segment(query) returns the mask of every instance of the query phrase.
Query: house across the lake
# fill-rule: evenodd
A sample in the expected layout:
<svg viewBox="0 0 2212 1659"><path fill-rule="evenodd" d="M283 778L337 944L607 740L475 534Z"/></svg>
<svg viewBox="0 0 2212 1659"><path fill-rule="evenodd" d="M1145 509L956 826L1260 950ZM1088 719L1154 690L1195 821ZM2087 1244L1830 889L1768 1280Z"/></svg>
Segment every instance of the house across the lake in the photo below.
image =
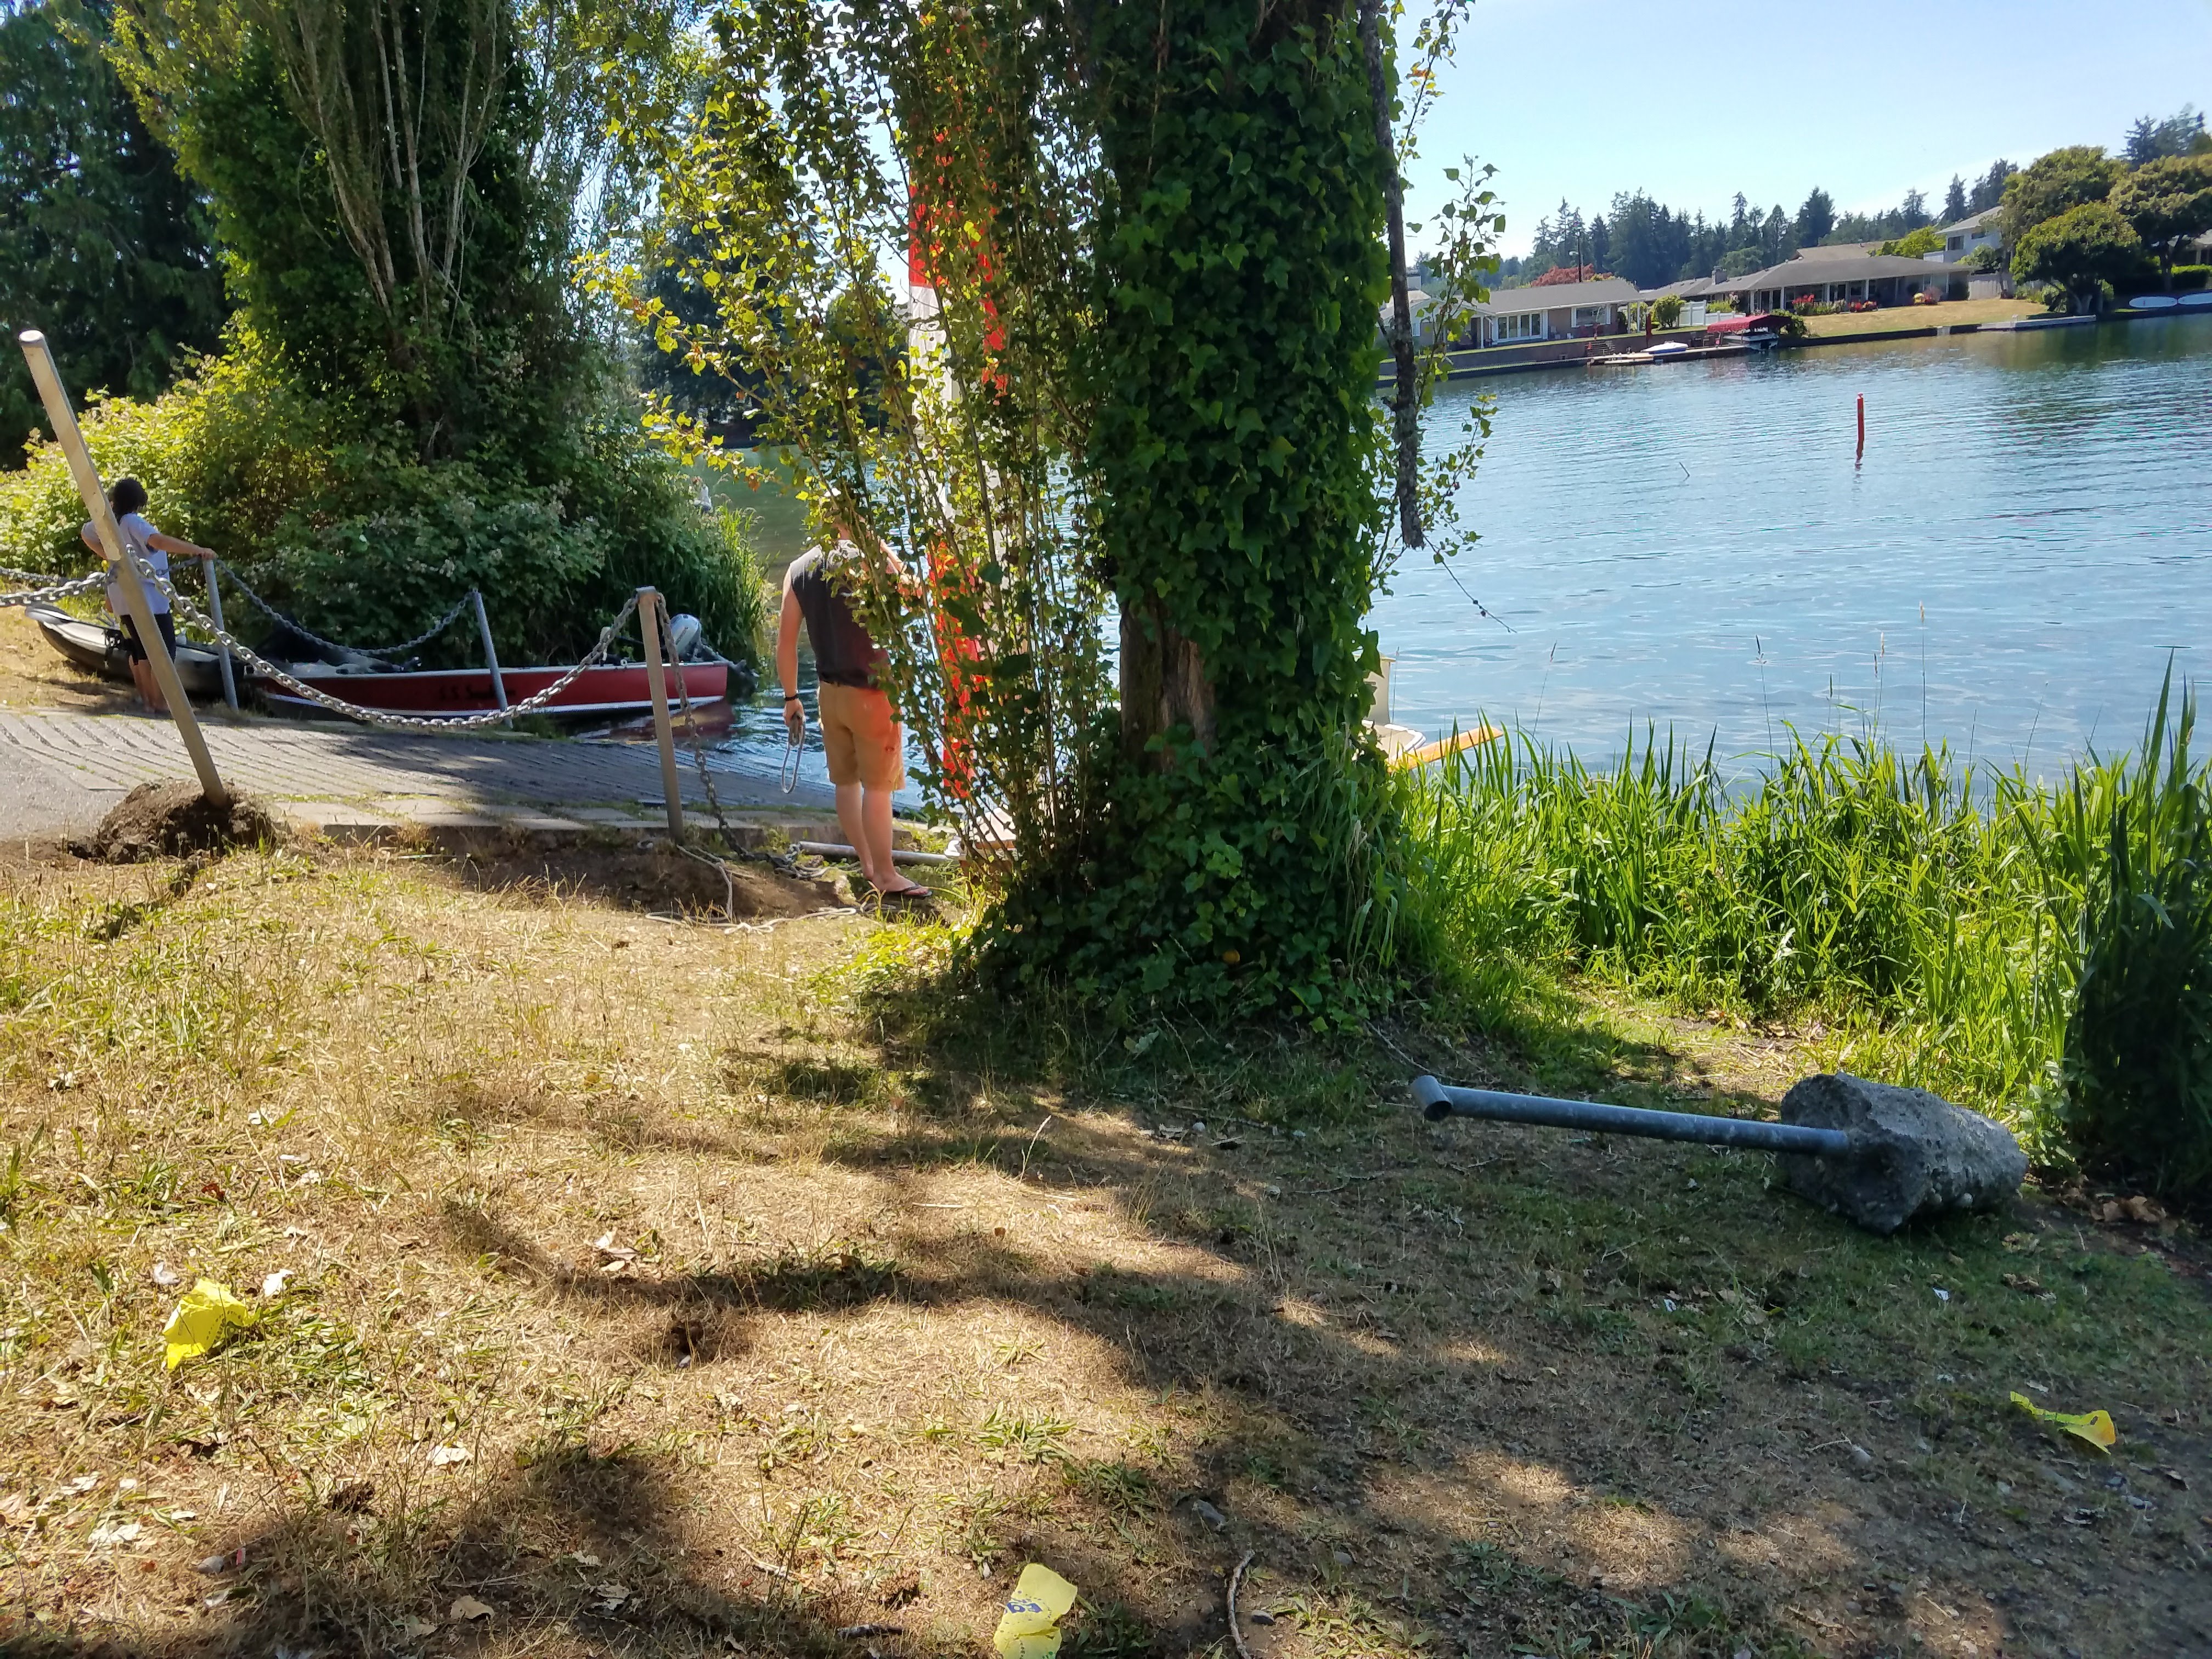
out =
<svg viewBox="0 0 2212 1659"><path fill-rule="evenodd" d="M1999 247L2002 240L2002 209L1993 207L1941 229L1944 242L1940 252L1941 263L1954 264L1965 260L1983 247Z"/></svg>
<svg viewBox="0 0 2212 1659"><path fill-rule="evenodd" d="M1715 294L1728 294L1745 311L1784 311L1804 302L1831 304L1868 301L1882 306L1909 304L1921 292L1942 300L1959 276L1939 261L1867 252L1857 247L1814 246L1775 266L1713 285Z"/></svg>
<svg viewBox="0 0 2212 1659"><path fill-rule="evenodd" d="M1608 276L1592 281L1493 290L1489 302L1472 307L1480 337L1468 343L1486 347L1553 339L1587 337L1616 332L1622 327L1622 308L1639 298L1636 287L1623 278Z"/></svg>

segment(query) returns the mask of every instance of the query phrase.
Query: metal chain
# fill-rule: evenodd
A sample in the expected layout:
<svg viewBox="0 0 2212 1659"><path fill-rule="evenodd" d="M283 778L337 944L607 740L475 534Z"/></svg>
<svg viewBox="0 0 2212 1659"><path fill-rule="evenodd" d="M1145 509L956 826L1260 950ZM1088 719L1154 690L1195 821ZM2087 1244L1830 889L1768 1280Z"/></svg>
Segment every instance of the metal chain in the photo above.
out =
<svg viewBox="0 0 2212 1659"><path fill-rule="evenodd" d="M735 847L728 822L713 783L697 727L693 704L689 697L683 662L672 653L672 661L688 744L703 789L726 846Z"/></svg>
<svg viewBox="0 0 2212 1659"><path fill-rule="evenodd" d="M765 864L787 877L804 879L809 872L801 866L799 855L793 853L777 853L744 847L737 842L713 782L688 691L682 660L671 655L677 691L693 761L728 855L749 862ZM720 867L726 884L732 880L720 859L684 848L687 854ZM737 666L705 647L709 653L732 668Z"/></svg>
<svg viewBox="0 0 2212 1659"><path fill-rule="evenodd" d="M57 584L44 588L0 594L0 608L10 608L52 601L89 592L105 586L106 572L96 572L88 575L66 580L5 570L0 567L0 574L14 577L33 575L33 579L52 581Z"/></svg>
<svg viewBox="0 0 2212 1659"><path fill-rule="evenodd" d="M307 641L326 650L375 657L398 656L433 640L453 623L470 604L471 595L466 593L438 623L415 638L390 646L372 647L356 647L323 638L273 607L252 589L227 562L218 560L215 566L256 607L268 617Z"/></svg>
<svg viewBox="0 0 2212 1659"><path fill-rule="evenodd" d="M400 729L457 731L500 725L545 707L586 671L601 660L637 605L634 596L602 632L595 647L560 678L520 703L475 715L425 717L400 715L355 705L306 683L267 659L215 624L173 588L167 579L151 571L132 550L125 550L142 578L164 593L178 612L203 629L254 671L305 699L331 711L371 724Z"/></svg>
<svg viewBox="0 0 2212 1659"><path fill-rule="evenodd" d="M35 571L0 564L0 579L47 584L53 584L74 579L52 573Z"/></svg>

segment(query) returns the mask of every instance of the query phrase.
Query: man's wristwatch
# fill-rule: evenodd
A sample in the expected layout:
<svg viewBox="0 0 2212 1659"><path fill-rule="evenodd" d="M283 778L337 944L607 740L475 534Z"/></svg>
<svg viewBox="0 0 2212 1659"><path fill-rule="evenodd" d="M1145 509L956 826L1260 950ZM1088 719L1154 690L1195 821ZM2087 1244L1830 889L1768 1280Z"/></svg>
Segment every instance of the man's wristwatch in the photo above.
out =
<svg viewBox="0 0 2212 1659"><path fill-rule="evenodd" d="M798 694L792 693L787 693L783 700L787 703L803 701Z"/></svg>

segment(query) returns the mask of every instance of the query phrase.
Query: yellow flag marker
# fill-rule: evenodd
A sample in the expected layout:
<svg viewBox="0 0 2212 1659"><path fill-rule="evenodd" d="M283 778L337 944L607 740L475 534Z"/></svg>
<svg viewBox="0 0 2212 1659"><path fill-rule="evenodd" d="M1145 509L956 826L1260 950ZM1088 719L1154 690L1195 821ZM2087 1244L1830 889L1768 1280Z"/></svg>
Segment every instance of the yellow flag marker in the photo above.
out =
<svg viewBox="0 0 2212 1659"><path fill-rule="evenodd" d="M996 1631L994 1643L1002 1659L1055 1659L1062 1638L1056 1624L1072 1607L1078 1595L1077 1587L1041 1564L1030 1563L1024 1566Z"/></svg>
<svg viewBox="0 0 2212 1659"><path fill-rule="evenodd" d="M2063 1413L2039 1407L2023 1395L2015 1391L2009 1395L2011 1401L2035 1419L2057 1427L2106 1452L2117 1443L2117 1431L2108 1412L2101 1409L2085 1413Z"/></svg>
<svg viewBox="0 0 2212 1659"><path fill-rule="evenodd" d="M165 1330L167 1369L173 1370L185 1360L207 1353L231 1328L252 1326L256 1317L251 1309L225 1285L202 1277L173 1311Z"/></svg>

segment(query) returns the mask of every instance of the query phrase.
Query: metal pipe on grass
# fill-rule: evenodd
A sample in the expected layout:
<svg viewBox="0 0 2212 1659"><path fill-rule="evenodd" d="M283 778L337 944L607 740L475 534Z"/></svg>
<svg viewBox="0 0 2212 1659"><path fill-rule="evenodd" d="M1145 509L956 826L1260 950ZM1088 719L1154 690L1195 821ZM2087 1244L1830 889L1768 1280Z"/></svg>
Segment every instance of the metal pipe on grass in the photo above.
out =
<svg viewBox="0 0 2212 1659"><path fill-rule="evenodd" d="M1429 1074L1415 1078L1412 1092L1431 1121L1461 1115L1551 1127L1838 1158L1854 1156L1852 1139L1846 1132L1790 1124L1664 1111L1445 1085Z"/></svg>

